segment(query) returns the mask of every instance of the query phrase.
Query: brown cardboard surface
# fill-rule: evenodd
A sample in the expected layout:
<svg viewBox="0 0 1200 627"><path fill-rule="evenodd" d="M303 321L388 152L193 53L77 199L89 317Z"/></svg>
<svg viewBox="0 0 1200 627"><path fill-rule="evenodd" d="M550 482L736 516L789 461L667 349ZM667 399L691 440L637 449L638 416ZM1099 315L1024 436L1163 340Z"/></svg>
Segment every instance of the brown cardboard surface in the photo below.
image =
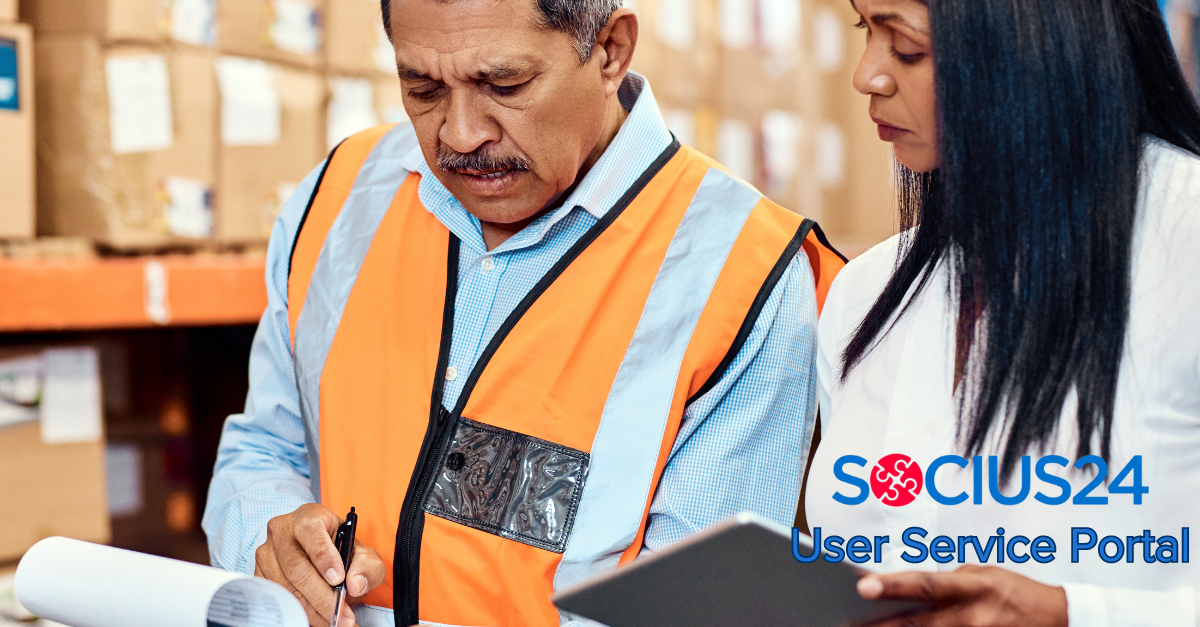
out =
<svg viewBox="0 0 1200 627"><path fill-rule="evenodd" d="M374 80L376 107L381 123L387 123L407 121L408 117L403 102L403 91L397 77L387 77Z"/></svg>
<svg viewBox="0 0 1200 627"><path fill-rule="evenodd" d="M130 41L156 43L163 41L164 35L160 22L159 0L25 0L21 5L22 19L32 24L38 33L70 33L95 35L109 41Z"/></svg>
<svg viewBox="0 0 1200 627"><path fill-rule="evenodd" d="M18 18L18 5L17 0L0 0L0 22L15 22Z"/></svg>
<svg viewBox="0 0 1200 627"><path fill-rule="evenodd" d="M215 178L217 100L213 53L191 48L172 49L126 45L104 48L96 36L54 35L40 38L36 47L39 108L38 181L39 196L38 229L40 234L88 237L118 247L160 246L178 240L166 232L161 185L168 175L202 181L212 188ZM172 92L173 143L170 148L154 152L114 155L111 148L108 105L104 69L106 56L167 53Z"/></svg>
<svg viewBox="0 0 1200 627"><path fill-rule="evenodd" d="M104 544L111 538L106 497L105 444L103 439L95 442L49 445L42 443L39 421L0 428L0 513L0 562L15 560L37 541L52 536L64 536ZM5 350L4 357L20 356L19 352Z"/></svg>
<svg viewBox="0 0 1200 627"><path fill-rule="evenodd" d="M19 83L18 87L19 111L0 110L0 172L0 239L32 238L34 234L35 185L34 180L34 153L35 103L32 31L28 26L17 24L0 24L0 39L15 41L17 45Z"/></svg>
<svg viewBox="0 0 1200 627"><path fill-rule="evenodd" d="M279 49L272 42L270 27L273 20L274 8L273 0L228 0L218 3L218 19L220 48L225 53L264 59L311 68L320 67L323 63L323 56L320 51L314 54L302 54ZM324 20L325 10L325 0L303 0L316 9L320 20ZM327 43L322 40L322 47Z"/></svg>
<svg viewBox="0 0 1200 627"><path fill-rule="evenodd" d="M358 75L395 74L394 67L382 68L376 60L376 46L380 44L382 21L380 2L376 0L329 0L326 16L326 65L333 72Z"/></svg>
<svg viewBox="0 0 1200 627"><path fill-rule="evenodd" d="M280 198L280 185L297 185L325 156L325 114L326 82L318 73L275 65L275 75L282 105L280 142L270 146L222 146L220 150L220 169L217 224L217 236L220 240L239 242L266 241L284 198Z"/></svg>

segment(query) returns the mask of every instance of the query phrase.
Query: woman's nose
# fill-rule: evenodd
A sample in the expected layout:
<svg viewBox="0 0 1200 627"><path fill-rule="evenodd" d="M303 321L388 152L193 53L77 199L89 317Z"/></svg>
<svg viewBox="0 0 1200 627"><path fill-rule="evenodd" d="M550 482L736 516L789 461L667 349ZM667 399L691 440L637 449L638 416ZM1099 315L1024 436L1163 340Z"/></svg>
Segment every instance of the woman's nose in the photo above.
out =
<svg viewBox="0 0 1200 627"><path fill-rule="evenodd" d="M868 45L853 74L852 81L854 88L859 92L865 95L875 95L887 97L894 95L896 91L896 83L888 68L890 56L888 50L880 50L878 46Z"/></svg>

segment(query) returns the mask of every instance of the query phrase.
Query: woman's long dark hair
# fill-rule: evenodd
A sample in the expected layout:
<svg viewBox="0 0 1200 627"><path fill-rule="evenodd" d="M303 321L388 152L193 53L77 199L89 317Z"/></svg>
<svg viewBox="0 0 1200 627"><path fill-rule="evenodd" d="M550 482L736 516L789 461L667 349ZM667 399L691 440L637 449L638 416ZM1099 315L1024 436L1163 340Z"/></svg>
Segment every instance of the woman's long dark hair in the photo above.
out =
<svg viewBox="0 0 1200 627"><path fill-rule="evenodd" d="M965 355L959 432L969 455L981 452L994 431L1003 445L1003 477L1008 477L1024 453L1054 437L1069 392L1078 393L1079 457L1090 453L1097 438L1102 456L1109 455L1118 372L1129 314L1132 243L1144 138L1147 133L1200 156L1200 109L1186 84L1155 0L929 0L940 123L942 167L929 175L899 169L901 228L906 232L895 272L852 338L843 355L843 377L857 365L928 282L936 264L950 263L959 309L957 331L958 354Z"/></svg>

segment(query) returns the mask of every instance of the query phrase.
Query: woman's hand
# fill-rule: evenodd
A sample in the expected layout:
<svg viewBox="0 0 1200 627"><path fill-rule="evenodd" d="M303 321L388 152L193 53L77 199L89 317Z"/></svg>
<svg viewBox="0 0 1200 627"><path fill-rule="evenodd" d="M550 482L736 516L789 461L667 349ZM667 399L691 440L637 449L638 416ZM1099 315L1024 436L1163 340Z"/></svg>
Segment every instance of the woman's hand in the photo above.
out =
<svg viewBox="0 0 1200 627"><path fill-rule="evenodd" d="M911 572L883 575L868 575L859 580L857 588L863 598L873 600L906 600L923 602L937 608L930 612L877 623L874 627L1068 627L1067 596L1062 588L1046 585L998 567L966 565L952 572Z"/></svg>

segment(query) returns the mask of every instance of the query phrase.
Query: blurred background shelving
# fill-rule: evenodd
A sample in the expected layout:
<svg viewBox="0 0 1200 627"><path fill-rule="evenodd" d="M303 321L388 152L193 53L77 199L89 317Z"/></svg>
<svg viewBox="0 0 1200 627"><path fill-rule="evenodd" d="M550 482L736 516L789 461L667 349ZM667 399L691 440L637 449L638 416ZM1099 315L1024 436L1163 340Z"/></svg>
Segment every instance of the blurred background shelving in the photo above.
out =
<svg viewBox="0 0 1200 627"><path fill-rule="evenodd" d="M19 0L0 0L0 513L0 575L38 538L60 534L201 562L208 558L199 524L222 423L244 405L250 344L264 306L265 241L283 202L307 173L344 137L375 124L406 119L377 0ZM672 131L790 209L819 220L835 245L851 257L893 234L890 150L876 138L865 98L852 90L849 79L863 42L845 0L636 0L642 31L633 69L647 76Z"/></svg>

